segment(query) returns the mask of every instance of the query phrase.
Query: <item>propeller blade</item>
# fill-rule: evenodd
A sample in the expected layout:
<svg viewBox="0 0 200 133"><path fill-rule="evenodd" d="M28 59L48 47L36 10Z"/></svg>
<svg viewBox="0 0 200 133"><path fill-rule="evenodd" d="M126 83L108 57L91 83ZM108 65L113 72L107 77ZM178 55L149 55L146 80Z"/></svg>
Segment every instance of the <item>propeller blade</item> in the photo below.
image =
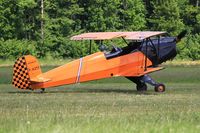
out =
<svg viewBox="0 0 200 133"><path fill-rule="evenodd" d="M176 42L179 42L184 36L185 38L186 33L187 35L187 30L184 30L180 33L179 34L176 38Z"/></svg>

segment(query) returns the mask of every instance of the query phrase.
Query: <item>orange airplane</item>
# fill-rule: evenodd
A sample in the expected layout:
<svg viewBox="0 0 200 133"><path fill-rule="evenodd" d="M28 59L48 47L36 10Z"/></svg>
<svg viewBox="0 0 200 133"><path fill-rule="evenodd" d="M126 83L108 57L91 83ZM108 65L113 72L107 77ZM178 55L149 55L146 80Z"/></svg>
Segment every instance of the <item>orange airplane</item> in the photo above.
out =
<svg viewBox="0 0 200 133"><path fill-rule="evenodd" d="M180 41L183 36L184 38L186 31L181 32L177 37L171 37L167 36L166 32L151 31L139 32L104 32L86 33L78 35L71 37L71 40L90 40L90 53L91 51L91 41L93 40L102 44L104 40L112 40L118 38L122 38L127 45L126 47L121 48L114 46L110 52L97 52L87 56L75 60L64 65L44 73L42 73L38 60L34 57L30 55L26 55L17 59L14 65L13 76L12 84L17 88L26 90L30 90L41 89L43 92L45 87L46 88L64 85L73 84L94 80L121 76L125 77L135 83L137 91L146 91L147 87L146 83L147 83L155 87L156 92L165 92L165 84L155 82L148 74L149 73L163 69L163 67L157 66L161 63L174 58L176 55L176 43Z"/></svg>

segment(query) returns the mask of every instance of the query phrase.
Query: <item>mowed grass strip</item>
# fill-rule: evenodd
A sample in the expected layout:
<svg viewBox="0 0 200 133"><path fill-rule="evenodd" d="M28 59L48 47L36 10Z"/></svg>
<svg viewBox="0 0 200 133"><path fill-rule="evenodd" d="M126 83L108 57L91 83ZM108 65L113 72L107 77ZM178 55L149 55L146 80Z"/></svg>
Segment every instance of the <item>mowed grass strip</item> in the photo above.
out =
<svg viewBox="0 0 200 133"><path fill-rule="evenodd" d="M137 92L134 84L133 84L124 78L108 79L73 85L70 85L48 89L42 94L38 91L23 91L15 89L12 85L5 83L0 85L0 132L27 133L44 132L59 132L82 133L87 132L98 133L107 132L112 133L131 132L159 132L157 133L164 132L175 132L188 133L199 132L200 128L200 87L198 71L199 67L186 68L186 70L181 67L168 67L170 68L151 75L159 81L165 81L168 90L164 93L158 93L154 92L153 87L149 86L149 90L143 93ZM11 79L4 77L6 82ZM8 73L9 74L8 68L4 68ZM50 68L44 68L47 70Z"/></svg>

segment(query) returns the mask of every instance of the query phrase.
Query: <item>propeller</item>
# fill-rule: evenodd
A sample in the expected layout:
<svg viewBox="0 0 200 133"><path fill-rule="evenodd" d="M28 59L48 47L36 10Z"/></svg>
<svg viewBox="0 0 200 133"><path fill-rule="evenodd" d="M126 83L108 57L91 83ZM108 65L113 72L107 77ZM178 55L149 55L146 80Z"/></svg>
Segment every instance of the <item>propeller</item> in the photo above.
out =
<svg viewBox="0 0 200 133"><path fill-rule="evenodd" d="M186 33L187 35L187 30L183 30L182 32L178 34L178 35L175 39L176 43L178 43L184 36L185 38Z"/></svg>

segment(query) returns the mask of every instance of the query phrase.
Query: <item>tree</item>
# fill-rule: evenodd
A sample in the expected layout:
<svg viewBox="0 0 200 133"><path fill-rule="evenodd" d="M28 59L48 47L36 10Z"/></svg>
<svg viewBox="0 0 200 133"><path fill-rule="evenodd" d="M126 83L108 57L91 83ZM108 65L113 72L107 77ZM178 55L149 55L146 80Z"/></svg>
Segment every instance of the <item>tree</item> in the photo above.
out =
<svg viewBox="0 0 200 133"><path fill-rule="evenodd" d="M153 13L150 18L149 21L150 24L152 25L151 30L167 31L173 35L177 35L182 29L183 31L184 25L181 18L180 17L180 10L178 4L176 0L169 0L161 1L163 0L158 1L154 0L152 3L154 7Z"/></svg>
<svg viewBox="0 0 200 133"><path fill-rule="evenodd" d="M183 18L183 21L189 31L190 31L194 34L199 33L200 31L200 18L199 20L200 16L200 7L196 6L198 5L198 2L195 0L196 1L192 0L194 1L189 0L185 0L183 1L179 1L181 10L180 15L181 13L181 18ZM197 4L195 3L197 2Z"/></svg>
<svg viewBox="0 0 200 133"><path fill-rule="evenodd" d="M45 8L44 19L44 35L45 33L44 40L43 51L44 51L41 56L45 56L46 53L51 53L52 56L59 56L59 50L62 44L63 45L64 45L64 41L62 41L75 32L76 32L79 30L80 24L78 18L76 17L82 10L77 4L77 0L59 0L61 1L53 0L47 0L49 1L44 1Z"/></svg>
<svg viewBox="0 0 200 133"><path fill-rule="evenodd" d="M146 21L145 17L146 13L145 7L142 1L140 0L122 0L121 2L121 6L119 7L121 7L119 11L120 11L120 21L121 25L120 29L128 30L133 31L140 30L144 30L146 27Z"/></svg>
<svg viewBox="0 0 200 133"><path fill-rule="evenodd" d="M16 5L17 5L17 1L7 0L1 0L0 3L0 38L7 39L16 38L17 36L18 35L13 34L17 32L17 25L16 21L20 21L19 20L17 16L19 13L19 12Z"/></svg>
<svg viewBox="0 0 200 133"><path fill-rule="evenodd" d="M17 14L19 19L19 21L14 21L19 25L16 27L18 32L19 33L18 38L22 39L35 40L38 38L37 35L38 31L40 27L37 23L39 20L37 19L40 13L38 8L39 6L37 2L34 1L36 0L18 0L17 5L16 5L18 9L19 14ZM20 29L17 28L20 27Z"/></svg>
<svg viewBox="0 0 200 133"><path fill-rule="evenodd" d="M84 8L84 13L83 11L81 15L80 13L81 27L83 28L87 31L111 31L116 29L120 25L118 13L118 9L120 4L120 1L118 0L86 0L88 1L83 0L79 0L78 4L83 8Z"/></svg>

